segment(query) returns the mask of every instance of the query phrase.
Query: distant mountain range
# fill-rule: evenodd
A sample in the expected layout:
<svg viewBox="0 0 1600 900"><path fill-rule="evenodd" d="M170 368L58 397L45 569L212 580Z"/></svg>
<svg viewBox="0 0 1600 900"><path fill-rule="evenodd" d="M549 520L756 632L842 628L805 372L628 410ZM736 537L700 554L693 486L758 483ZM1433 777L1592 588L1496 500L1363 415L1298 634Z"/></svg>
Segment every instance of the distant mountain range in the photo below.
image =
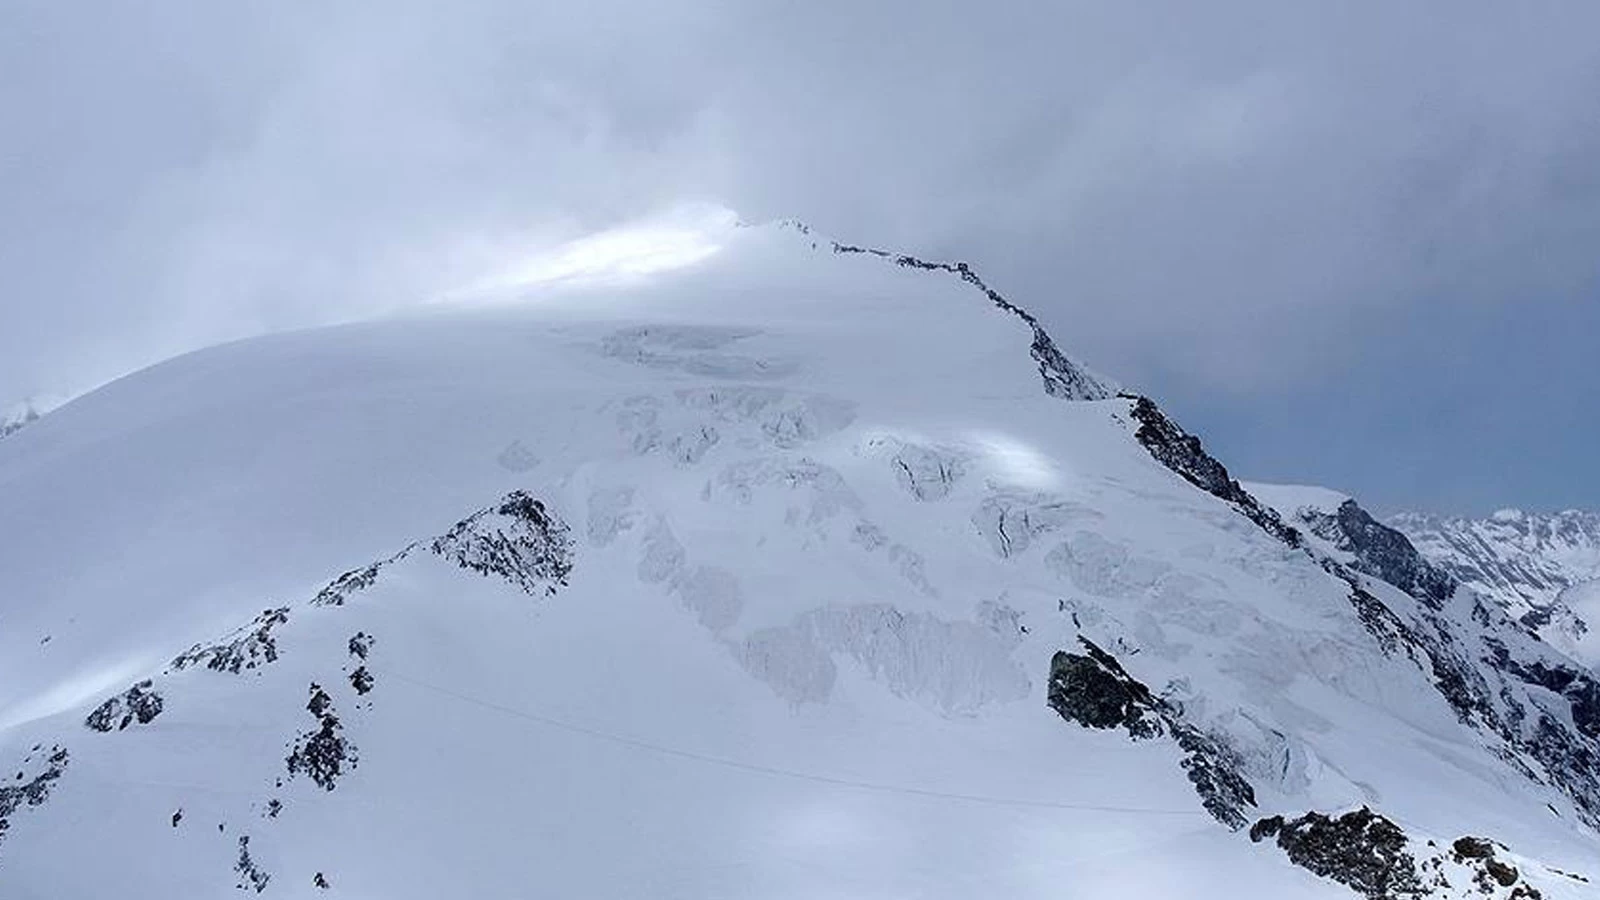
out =
<svg viewBox="0 0 1600 900"><path fill-rule="evenodd" d="M1420 551L1462 584L1490 598L1565 651L1585 655L1590 666L1600 663L1599 646L1591 648L1600 629L1600 606L1593 602L1600 579L1600 513L1575 510L1536 514L1508 508L1483 519L1407 513L1392 517L1388 523L1408 536Z"/></svg>

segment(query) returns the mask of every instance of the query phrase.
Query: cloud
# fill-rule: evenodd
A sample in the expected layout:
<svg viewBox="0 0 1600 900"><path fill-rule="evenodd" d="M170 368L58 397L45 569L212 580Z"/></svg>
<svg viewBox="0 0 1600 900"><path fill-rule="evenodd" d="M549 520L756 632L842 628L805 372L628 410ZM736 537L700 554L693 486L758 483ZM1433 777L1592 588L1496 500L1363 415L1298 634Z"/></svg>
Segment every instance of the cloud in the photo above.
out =
<svg viewBox="0 0 1600 900"><path fill-rule="evenodd" d="M266 330L357 317L430 298L562 243L685 203L721 203L749 219L794 215L841 237L967 260L1050 322L1062 342L1099 368L1153 388L1273 397L1347 373L1375 331L1406 323L1448 330L1453 309L1513 304L1557 306L1592 296L1600 225L1599 8L1587 3L1386 2L1043 3L529 2L271 4L66 5L24 1L0 14L0 105L10 134L0 175L0 275L5 287L0 392L74 389L195 345Z"/></svg>

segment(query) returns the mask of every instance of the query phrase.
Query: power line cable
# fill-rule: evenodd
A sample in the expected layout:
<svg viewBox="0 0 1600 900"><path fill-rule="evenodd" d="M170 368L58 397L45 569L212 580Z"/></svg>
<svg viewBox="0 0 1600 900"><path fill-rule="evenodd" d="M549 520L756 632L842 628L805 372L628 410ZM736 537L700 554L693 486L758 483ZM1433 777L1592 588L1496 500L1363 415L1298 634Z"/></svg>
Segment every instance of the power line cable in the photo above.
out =
<svg viewBox="0 0 1600 900"><path fill-rule="evenodd" d="M1209 815L1201 810L1184 810L1095 804L1082 804L998 797L896 785L804 772L694 752L584 726L489 701L424 681L384 668L382 672L387 676L460 701L516 718L577 734L645 751L753 773L863 790L1011 807L1133 814L1199 816Z"/></svg>

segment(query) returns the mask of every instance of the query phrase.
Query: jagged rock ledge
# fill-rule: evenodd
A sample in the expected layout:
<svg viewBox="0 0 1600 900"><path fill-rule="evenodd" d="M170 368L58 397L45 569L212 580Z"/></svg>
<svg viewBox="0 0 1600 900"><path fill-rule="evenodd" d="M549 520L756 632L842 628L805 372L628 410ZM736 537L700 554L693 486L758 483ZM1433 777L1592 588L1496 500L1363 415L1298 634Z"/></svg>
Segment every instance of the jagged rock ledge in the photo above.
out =
<svg viewBox="0 0 1600 900"><path fill-rule="evenodd" d="M1286 524L1277 512L1259 501L1232 477L1224 465L1206 452L1200 439L1187 433L1165 415L1155 403L1147 397L1131 394L1120 394L1122 398L1133 402L1129 413L1140 423L1134 437L1158 462L1202 490L1225 501L1269 534L1293 548L1303 547L1303 538L1298 530Z"/></svg>
<svg viewBox="0 0 1600 900"><path fill-rule="evenodd" d="M309 687L310 699L306 708L318 724L315 728L299 736L286 759L286 767L290 778L304 774L324 790L333 791L340 777L356 766L359 760L356 748L344 735L342 722L334 710L332 699L319 684L313 683Z"/></svg>
<svg viewBox="0 0 1600 900"><path fill-rule="evenodd" d="M85 726L99 732L124 729L135 722L142 725L151 723L162 711L164 702L160 694L153 690L153 680L145 679L135 684L123 693L109 698L86 717Z"/></svg>
<svg viewBox="0 0 1600 900"><path fill-rule="evenodd" d="M1245 811L1256 806L1254 789L1240 773L1241 763L1224 741L1181 720L1179 709L1152 694L1147 686L1132 677L1112 655L1080 635L1085 654L1058 651L1052 659L1047 702L1064 719L1090 728L1105 729L1124 728L1135 741L1170 735L1186 755L1182 764L1205 809L1218 821L1236 831L1249 824Z"/></svg>
<svg viewBox="0 0 1600 900"><path fill-rule="evenodd" d="M1377 521L1352 499L1347 499L1332 513L1308 510L1302 512L1300 518L1312 532L1338 549L1353 554L1355 570L1389 582L1437 611L1454 595L1458 585L1450 575L1424 558L1404 534Z"/></svg>
<svg viewBox="0 0 1600 900"><path fill-rule="evenodd" d="M67 750L57 745L51 747L49 754L43 758L38 771L30 778L22 781L23 772L18 773L17 783L0 785L0 841L4 840L16 812L21 809L41 806L49 797L53 785L64 773L70 758ZM42 752L42 745L35 745L23 761L24 766L33 761L34 757Z"/></svg>
<svg viewBox="0 0 1600 900"><path fill-rule="evenodd" d="M1334 818L1313 811L1292 821L1276 816L1260 819L1250 829L1250 839L1256 843L1272 837L1293 863L1318 875L1344 884L1371 900L1400 900L1425 896L1426 892L1419 877L1416 861L1408 851L1408 840L1403 830L1390 820L1364 807Z"/></svg>
<svg viewBox="0 0 1600 900"><path fill-rule="evenodd" d="M319 591L311 601L311 605L320 607L331 606L341 606L354 594L371 587L377 580L379 574L382 569L407 557L417 544L411 544L391 556L359 568L345 572Z"/></svg>
<svg viewBox="0 0 1600 900"><path fill-rule="evenodd" d="M553 595L558 588L565 586L573 565L573 546L566 524L546 510L542 502L521 491L514 491L495 507L481 511L460 522L430 545L432 552L465 568L486 576L500 576L531 595Z"/></svg>
<svg viewBox="0 0 1600 900"><path fill-rule="evenodd" d="M1496 857L1501 844L1471 835L1456 839L1447 851L1430 840L1424 843L1411 839L1398 824L1364 806L1341 815L1327 815L1313 811L1292 820L1277 816L1259 819L1248 832L1253 843L1272 839L1294 864L1346 886L1370 900L1419 900L1426 897L1471 895L1508 900L1542 900L1542 891L1525 881L1516 866Z"/></svg>
<svg viewBox="0 0 1600 900"><path fill-rule="evenodd" d="M289 609L285 606L263 611L253 622L221 641L210 645L197 644L173 660L170 669L177 671L203 664L208 669L234 674L276 661L279 655L274 630L287 622Z"/></svg>
<svg viewBox="0 0 1600 900"><path fill-rule="evenodd" d="M991 303L1022 320L1032 331L1031 355L1037 363L1046 393L1052 396L1075 401L1103 400L1112 397L1113 391L1068 358L1059 349L1035 316L1007 299L991 287L965 262L954 263L924 260L911 255L891 253L885 250L846 244L835 241L831 245L835 254L864 254L888 260L902 267L948 273L956 276L982 293Z"/></svg>

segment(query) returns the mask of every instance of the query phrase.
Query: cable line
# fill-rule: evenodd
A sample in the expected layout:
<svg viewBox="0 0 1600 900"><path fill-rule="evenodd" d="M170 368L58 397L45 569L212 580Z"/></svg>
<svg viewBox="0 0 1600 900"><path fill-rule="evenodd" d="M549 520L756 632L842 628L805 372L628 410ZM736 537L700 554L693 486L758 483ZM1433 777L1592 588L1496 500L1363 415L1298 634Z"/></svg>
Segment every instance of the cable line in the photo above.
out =
<svg viewBox="0 0 1600 900"><path fill-rule="evenodd" d="M1201 810L1187 809L1183 810L1094 804L1082 804L997 797L888 784L805 772L699 753L600 730L492 702L413 678L386 668L381 671L387 676L460 701L509 716L569 732L645 751L753 773L863 790L1010 807L1135 814L1197 816L1209 815Z"/></svg>

